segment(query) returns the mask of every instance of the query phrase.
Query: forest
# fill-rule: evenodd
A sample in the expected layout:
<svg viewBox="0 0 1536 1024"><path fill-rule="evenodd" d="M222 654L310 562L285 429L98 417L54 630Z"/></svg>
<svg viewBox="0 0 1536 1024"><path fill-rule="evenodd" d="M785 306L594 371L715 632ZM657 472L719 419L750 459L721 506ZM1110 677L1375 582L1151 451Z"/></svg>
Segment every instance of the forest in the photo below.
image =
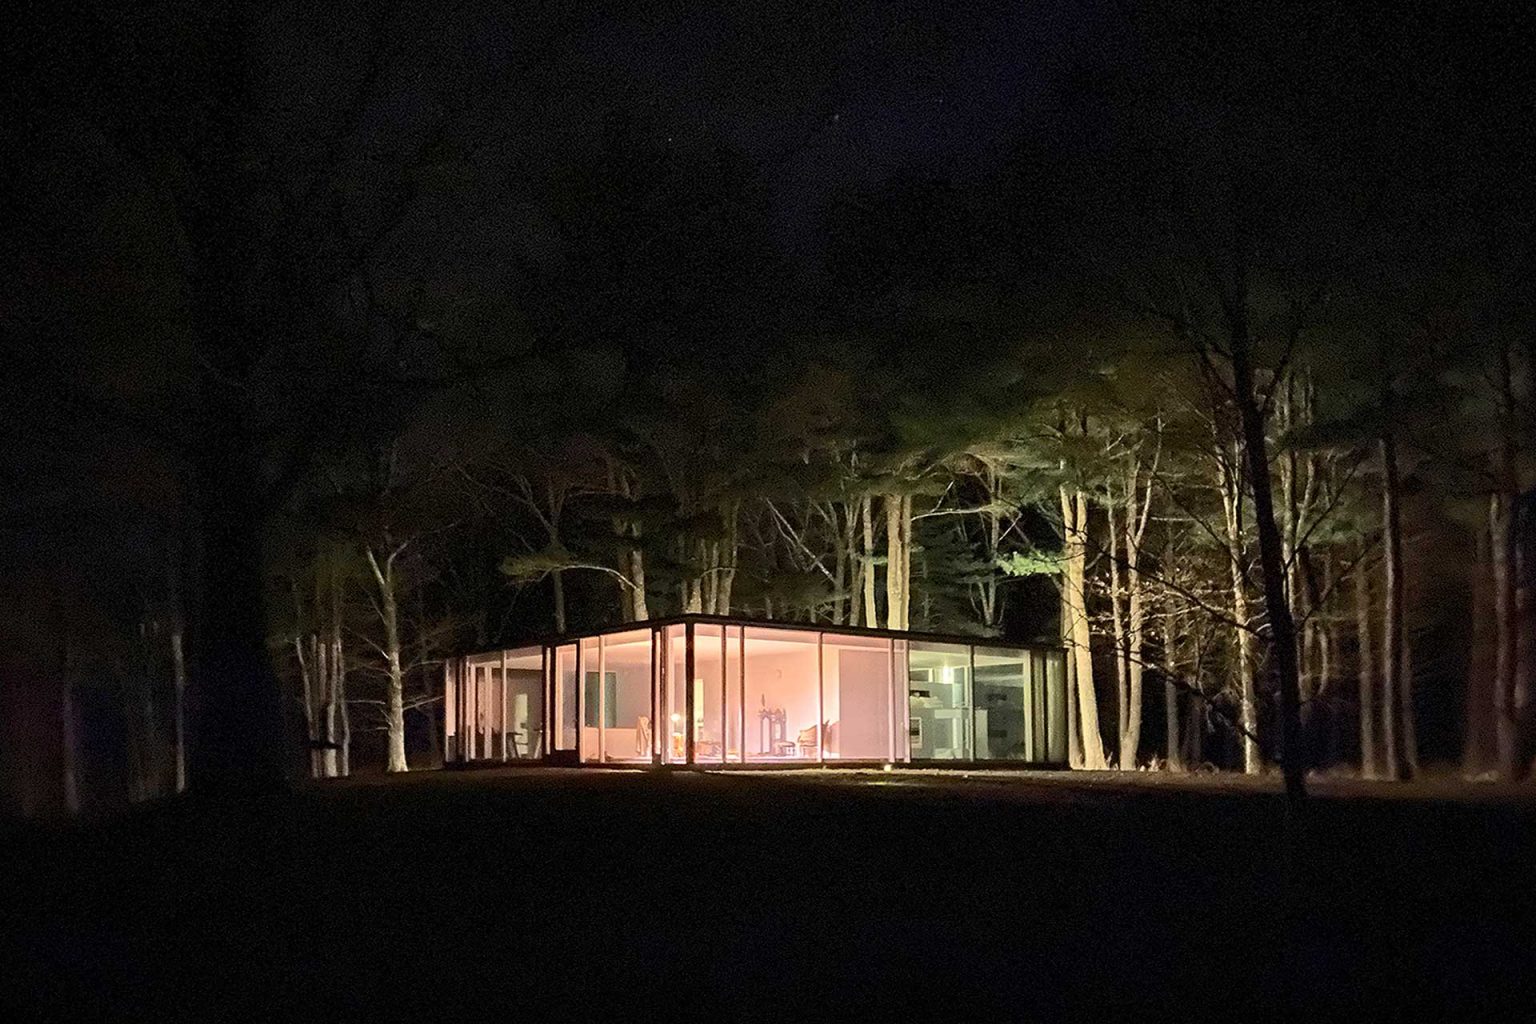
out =
<svg viewBox="0 0 1536 1024"><path fill-rule="evenodd" d="M442 662L456 653L687 611L1060 642L1069 650L1071 766L1084 769L1307 774L1521 780L1532 772L1536 655L1536 221L1530 93L1466 37L1485 28L1470 9L1409 17L1276 6L1255 14L1196 4L1113 16L1065 44L986 156L948 170L913 159L863 174L817 177L826 147L860 131L859 62L814 75L815 47L770 84L779 130L765 138L646 99L615 58L571 64L585 14L314 5L261 16L188 3L178 19L83 18L39 52L11 69L25 110L5 127L6 418L1 466L5 806L25 814L87 813L202 785L425 768L441 763Z"/></svg>

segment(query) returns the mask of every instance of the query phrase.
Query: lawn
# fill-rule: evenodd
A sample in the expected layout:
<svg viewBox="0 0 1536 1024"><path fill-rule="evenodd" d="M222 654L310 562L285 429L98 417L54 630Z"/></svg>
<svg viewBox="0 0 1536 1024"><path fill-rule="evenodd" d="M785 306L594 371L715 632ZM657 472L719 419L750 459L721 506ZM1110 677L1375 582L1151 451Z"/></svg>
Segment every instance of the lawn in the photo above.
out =
<svg viewBox="0 0 1536 1024"><path fill-rule="evenodd" d="M1284 807L1274 784L1201 780L1172 786L1107 776L943 776L930 773L777 773L593 772L542 770L434 773L315 786L231 808L181 801L114 823L56 831L9 829L0 861L6 998L25 1010L120 1018L445 1019L978 1020L1265 1019L1284 1008L1304 1019L1486 1018L1536 1004L1533 800L1510 790L1320 785L1298 854L1288 855Z"/></svg>

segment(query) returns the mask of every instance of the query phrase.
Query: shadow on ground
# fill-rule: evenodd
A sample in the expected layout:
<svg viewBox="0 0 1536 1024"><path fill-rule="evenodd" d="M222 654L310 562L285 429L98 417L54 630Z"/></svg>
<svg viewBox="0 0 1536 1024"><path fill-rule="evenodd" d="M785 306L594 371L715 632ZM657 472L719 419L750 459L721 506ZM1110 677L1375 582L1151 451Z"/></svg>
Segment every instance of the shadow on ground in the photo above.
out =
<svg viewBox="0 0 1536 1024"><path fill-rule="evenodd" d="M963 780L901 773L798 775L532 770L450 773L308 788L231 807L180 801L113 824L51 832L13 829L0 856L5 997L25 1013L127 1019L710 1019L715 1021L1165 1019L1266 1019L1281 1009L1314 1020L1498 1018L1536 996L1531 800L1376 799L1354 790L1313 801L1301 856L1288 857L1283 803L1271 792L1155 788L1054 779Z"/></svg>

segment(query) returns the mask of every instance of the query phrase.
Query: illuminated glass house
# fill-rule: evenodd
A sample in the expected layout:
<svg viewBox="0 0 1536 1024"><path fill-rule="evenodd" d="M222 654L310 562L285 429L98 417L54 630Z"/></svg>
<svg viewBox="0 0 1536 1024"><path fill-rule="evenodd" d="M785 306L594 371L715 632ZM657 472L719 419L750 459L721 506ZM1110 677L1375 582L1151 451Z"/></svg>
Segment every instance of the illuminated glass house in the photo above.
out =
<svg viewBox="0 0 1536 1024"><path fill-rule="evenodd" d="M515 649L451 658L445 669L445 759L450 763L533 761L564 764L746 766L825 764L962 764L1059 765L1067 761L1064 651L1058 647L1008 645L985 639L846 627L808 626L686 615Z"/></svg>

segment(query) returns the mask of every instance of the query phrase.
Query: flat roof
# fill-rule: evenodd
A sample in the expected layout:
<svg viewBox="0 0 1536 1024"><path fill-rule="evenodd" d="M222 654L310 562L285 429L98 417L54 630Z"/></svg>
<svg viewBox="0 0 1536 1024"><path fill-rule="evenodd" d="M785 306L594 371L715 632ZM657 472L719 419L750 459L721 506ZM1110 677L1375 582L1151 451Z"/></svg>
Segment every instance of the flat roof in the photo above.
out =
<svg viewBox="0 0 1536 1024"><path fill-rule="evenodd" d="M550 635L509 646L463 652L459 656L472 658L521 648L568 645L589 638L644 629L655 629L690 623L813 632L937 643L945 643L1029 650L1065 650L1064 644L1009 641L999 637L898 630L870 627L801 622L788 620L764 620L699 613L686 613L676 615L618 624L597 629L558 635Z"/></svg>

